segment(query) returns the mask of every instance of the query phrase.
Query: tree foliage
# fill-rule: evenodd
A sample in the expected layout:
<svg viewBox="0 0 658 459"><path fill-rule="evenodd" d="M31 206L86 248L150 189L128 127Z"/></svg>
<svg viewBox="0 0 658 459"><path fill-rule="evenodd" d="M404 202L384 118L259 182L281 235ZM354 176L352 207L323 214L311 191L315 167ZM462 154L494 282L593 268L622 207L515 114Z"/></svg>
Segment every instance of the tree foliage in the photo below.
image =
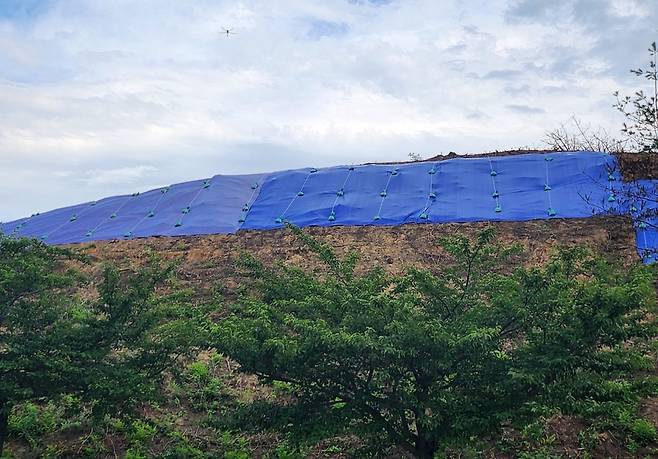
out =
<svg viewBox="0 0 658 459"><path fill-rule="evenodd" d="M47 246L37 240L0 238L0 452L7 434L7 421L12 408L21 402L55 397L62 394L77 394L84 400L91 401L96 414L119 413L141 400L149 399L157 394L162 374L179 355L191 351L200 322L197 308L190 306L183 308L177 295L164 296L157 293L157 287L172 275L173 265L163 266L153 261L130 276L106 265L100 284L86 283L80 274L66 266L82 259L72 251Z"/></svg>
<svg viewBox="0 0 658 459"><path fill-rule="evenodd" d="M217 326L214 337L217 348L238 362L244 371L257 374L263 380L289 386L301 417L287 426L307 424L314 420L366 435L380 435L424 459L453 444L493 434L506 422L531 415L536 404L567 405L570 400L591 397L600 381L626 374L631 361L650 367L647 357L633 343L653 333L646 319L654 298L653 279L649 269L640 265L621 270L579 248L557 251L543 267L503 269L518 249L496 245L493 229L484 230L473 241L463 235L446 238L441 243L453 261L434 272L412 268L397 276L375 268L362 275L355 274L356 256L338 257L330 248L295 229L298 235L323 260L327 271L319 275L285 265L266 267L251 259L248 263L254 289L234 304L230 314Z"/></svg>

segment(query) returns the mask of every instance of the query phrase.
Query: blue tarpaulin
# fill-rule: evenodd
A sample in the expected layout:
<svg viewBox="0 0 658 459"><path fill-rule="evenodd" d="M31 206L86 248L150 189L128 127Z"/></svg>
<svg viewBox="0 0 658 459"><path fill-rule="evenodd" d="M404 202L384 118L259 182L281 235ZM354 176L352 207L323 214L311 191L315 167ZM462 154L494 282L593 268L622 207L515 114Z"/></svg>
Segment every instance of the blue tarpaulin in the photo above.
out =
<svg viewBox="0 0 658 459"><path fill-rule="evenodd" d="M256 198L264 175L223 176L218 175L211 178L172 185L143 193L106 198L101 200L55 210L1 225L2 232L14 236L36 237L53 244L74 243L97 240L124 239L136 237L234 233L239 229L246 207L251 205Z"/></svg>
<svg viewBox="0 0 658 459"><path fill-rule="evenodd" d="M616 197L622 185L615 156L594 152L540 153L504 156L467 158L388 165L380 164L297 169L266 174L230 176L219 175L206 179L173 185L139 194L118 196L47 212L0 225L0 231L8 235L34 237L55 244L139 237L234 233L241 229L264 229L279 228L287 221L302 226L365 225L398 225L408 223L434 223L484 221L517 221L552 218L582 218L607 212L632 213L630 209L620 209ZM638 249L653 248L658 243L653 230L638 226Z"/></svg>
<svg viewBox="0 0 658 459"><path fill-rule="evenodd" d="M592 216L592 206L578 196L590 195L595 202L606 201L609 191L598 184L614 167L614 157L605 154L564 153L547 155L533 154L486 158L459 159L398 165L383 165L347 166L324 169L303 169L272 173L265 179L261 191L242 228L247 229L263 229L280 227L282 219L300 226L359 225L392 225L429 222L437 223L479 221L483 220L516 221L553 217L572 218Z"/></svg>
<svg viewBox="0 0 658 459"><path fill-rule="evenodd" d="M657 260L658 238L658 181L652 180L639 180L626 185L625 195L627 202L622 203L628 212L632 217L636 233L636 242L638 251L646 263L653 263Z"/></svg>

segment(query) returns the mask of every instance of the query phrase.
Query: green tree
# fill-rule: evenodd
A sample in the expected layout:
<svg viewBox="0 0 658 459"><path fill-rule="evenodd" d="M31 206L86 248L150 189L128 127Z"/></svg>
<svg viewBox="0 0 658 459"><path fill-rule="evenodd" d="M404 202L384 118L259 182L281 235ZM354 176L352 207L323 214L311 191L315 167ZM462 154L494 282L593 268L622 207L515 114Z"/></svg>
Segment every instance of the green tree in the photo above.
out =
<svg viewBox="0 0 658 459"><path fill-rule="evenodd" d="M163 373L177 358L190 351L199 336L199 310L191 305L183 308L179 294L157 294L157 288L172 275L173 265L163 266L154 261L132 274L121 273L111 266L105 267L100 284L85 283L81 275L66 267L83 260L72 251L48 246L36 240L0 238L0 455L8 433L8 421L12 408L22 402L55 397L62 394L76 394L92 403L95 413L100 415L110 412L117 415L137 402L157 396Z"/></svg>
<svg viewBox="0 0 658 459"><path fill-rule="evenodd" d="M461 235L442 240L442 245L454 260L437 273L413 268L394 276L376 268L363 275L355 275L355 255L339 259L329 247L294 229L327 266L327 271L318 275L288 266L265 267L252 259L247 263L256 289L233 304L231 314L217 325L215 340L217 348L266 382L285 383L293 392L300 415L297 425L317 419L353 432L382 435L420 458L428 458L449 446L495 433L504 422L532 415L531 405L539 403L560 403L592 394L599 380L628 372L629 360L648 360L631 344L634 337L648 334L647 309L652 307L654 293L650 269L640 265L620 270L578 248L558 252L542 268L516 268L512 273L503 270L519 250L496 246L493 229L484 230L474 242Z"/></svg>

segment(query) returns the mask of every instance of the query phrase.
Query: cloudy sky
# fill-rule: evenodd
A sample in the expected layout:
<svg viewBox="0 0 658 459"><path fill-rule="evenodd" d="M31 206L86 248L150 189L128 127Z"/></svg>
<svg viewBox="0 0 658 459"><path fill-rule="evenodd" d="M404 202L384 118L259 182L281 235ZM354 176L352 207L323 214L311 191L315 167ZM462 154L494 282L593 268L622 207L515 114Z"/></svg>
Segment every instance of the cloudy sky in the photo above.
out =
<svg viewBox="0 0 658 459"><path fill-rule="evenodd" d="M70 204L223 173L247 173L298 167L406 159L410 151L426 156L452 151L466 153L540 145L544 133L575 115L593 126L601 125L615 134L622 119L612 108L612 91L630 92L640 84L628 71L647 62L646 46L658 38L658 0L243 0L0 0L0 221ZM233 28L235 34L225 37L221 27Z"/></svg>

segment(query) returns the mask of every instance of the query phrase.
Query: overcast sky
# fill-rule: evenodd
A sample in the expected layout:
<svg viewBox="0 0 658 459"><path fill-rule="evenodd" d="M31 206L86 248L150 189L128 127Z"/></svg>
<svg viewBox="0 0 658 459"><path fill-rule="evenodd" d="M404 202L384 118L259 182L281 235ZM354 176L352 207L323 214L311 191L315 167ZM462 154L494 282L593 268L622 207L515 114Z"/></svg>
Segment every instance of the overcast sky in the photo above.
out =
<svg viewBox="0 0 658 459"><path fill-rule="evenodd" d="M0 0L0 221L111 195L127 193L221 173L249 173L298 167L406 159L410 151L426 156L448 152L469 153L529 146L540 147L544 132L575 116L616 133L622 120L612 107L614 90L629 92L642 83L628 71L647 62L646 47L658 37L658 0L265 0L261 1L173 0ZM234 35L222 36L222 26L234 29Z"/></svg>

